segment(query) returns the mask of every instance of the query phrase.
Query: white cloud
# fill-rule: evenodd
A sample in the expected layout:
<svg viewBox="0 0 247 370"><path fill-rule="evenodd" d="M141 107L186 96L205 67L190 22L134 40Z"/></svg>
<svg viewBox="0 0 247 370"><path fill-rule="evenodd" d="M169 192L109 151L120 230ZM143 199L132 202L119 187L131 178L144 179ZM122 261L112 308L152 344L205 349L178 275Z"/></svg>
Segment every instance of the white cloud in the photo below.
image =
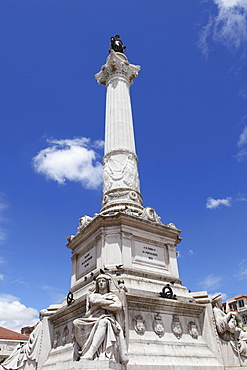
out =
<svg viewBox="0 0 247 370"><path fill-rule="evenodd" d="M99 140L95 140L92 145L93 148L100 149L104 148L104 141L100 139Z"/></svg>
<svg viewBox="0 0 247 370"><path fill-rule="evenodd" d="M245 126L239 138L237 145L240 147L241 147L246 144L247 144L247 126Z"/></svg>
<svg viewBox="0 0 247 370"><path fill-rule="evenodd" d="M211 209L215 209L222 205L229 207L230 207L236 202L247 202L247 196L244 194L239 192L237 195L221 199L215 199L211 197L208 197L206 203L206 208Z"/></svg>
<svg viewBox="0 0 247 370"><path fill-rule="evenodd" d="M236 158L238 161L241 161L245 159L246 157L247 159L247 149L243 149L241 150L237 153Z"/></svg>
<svg viewBox="0 0 247 370"><path fill-rule="evenodd" d="M237 144L237 145L240 149L236 156L237 160L240 161L247 157L247 126L245 126L242 132L239 137Z"/></svg>
<svg viewBox="0 0 247 370"><path fill-rule="evenodd" d="M238 268L239 270L236 276L238 280L247 280L247 260L243 260L238 264Z"/></svg>
<svg viewBox="0 0 247 370"><path fill-rule="evenodd" d="M37 310L33 308L26 306L20 302L19 298L16 297L9 294L0 294L0 326L19 332L20 332L21 328L25 326L31 326L37 323L39 314Z"/></svg>
<svg viewBox="0 0 247 370"><path fill-rule="evenodd" d="M209 51L209 42L211 41L220 43L232 50L236 50L243 46L245 50L245 44L247 40L247 0L212 0L216 8L216 15L213 16L211 15L207 24L203 29L200 36L199 46L206 57Z"/></svg>
<svg viewBox="0 0 247 370"><path fill-rule="evenodd" d="M231 206L231 202L232 198L230 197L228 197L224 199L215 199L211 197L208 197L206 203L206 208L211 209L215 209L222 205L229 207Z"/></svg>
<svg viewBox="0 0 247 370"><path fill-rule="evenodd" d="M41 150L33 159L33 163L35 171L46 176L46 178L56 181L60 184L65 184L66 180L70 181L79 182L81 183L83 187L90 189L95 189L100 185L102 178L102 165L96 159L99 155L91 148L102 148L103 143L100 139L91 144L89 138L81 138L58 140L53 139L48 141L49 145L46 149Z"/></svg>
<svg viewBox="0 0 247 370"><path fill-rule="evenodd" d="M235 199L237 201L246 202L247 200L247 198L245 194L239 193L238 193Z"/></svg>
<svg viewBox="0 0 247 370"><path fill-rule="evenodd" d="M210 274L199 282L198 285L204 290L210 290L219 288L221 285L221 284L223 277L221 276L216 276L212 274Z"/></svg>

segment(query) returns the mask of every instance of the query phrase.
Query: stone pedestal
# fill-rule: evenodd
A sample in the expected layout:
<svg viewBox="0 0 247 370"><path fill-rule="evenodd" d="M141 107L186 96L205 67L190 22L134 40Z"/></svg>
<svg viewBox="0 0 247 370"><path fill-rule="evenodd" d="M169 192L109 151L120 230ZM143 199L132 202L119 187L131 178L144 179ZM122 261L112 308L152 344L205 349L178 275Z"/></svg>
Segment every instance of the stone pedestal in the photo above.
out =
<svg viewBox="0 0 247 370"><path fill-rule="evenodd" d="M71 285L71 291L74 296L74 303L70 306L65 305L51 317L50 321L53 326L53 342L56 348L52 349L41 370L55 370L56 364L62 361L70 366L80 366L81 361L72 363L73 341L72 324L74 319L85 315L86 309L86 295L93 283L94 276L102 269L113 276L116 281L124 281L126 288L123 299L125 307L125 331L128 348L129 362L126 368L130 370L154 370L177 369L181 370L208 369L224 369L219 342L216 338L212 311L207 306L211 307L207 295L202 300L200 295L193 297L181 283L178 273L176 255L176 247L180 240L179 236L180 232L173 224L167 225L162 224L156 216L149 220L147 216L138 217L121 212L111 216L98 215L79 231L77 235L69 242L68 247L72 250L73 271ZM171 299L162 297L162 292L167 283L171 288L173 294ZM100 361L86 361L85 366L93 366L89 369L97 369ZM64 333L68 331L68 344L63 343ZM118 364L109 362L109 366L122 366ZM56 343L56 332L60 339L60 343Z"/></svg>
<svg viewBox="0 0 247 370"><path fill-rule="evenodd" d="M122 365L116 363L112 361L94 361L94 362L87 360L81 360L78 362L68 362L66 363L62 362L58 362L56 365L56 370L106 370L126 370L126 367Z"/></svg>

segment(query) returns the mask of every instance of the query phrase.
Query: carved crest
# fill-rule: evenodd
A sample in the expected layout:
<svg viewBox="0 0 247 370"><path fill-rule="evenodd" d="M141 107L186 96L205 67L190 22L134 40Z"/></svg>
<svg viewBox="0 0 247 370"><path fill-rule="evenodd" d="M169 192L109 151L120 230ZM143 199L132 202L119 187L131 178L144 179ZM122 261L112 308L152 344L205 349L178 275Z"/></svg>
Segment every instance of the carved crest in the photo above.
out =
<svg viewBox="0 0 247 370"><path fill-rule="evenodd" d="M188 329L189 333L190 334L192 338L197 339L198 339L199 333L198 334L198 329L196 323L192 321L190 321L188 325Z"/></svg>
<svg viewBox="0 0 247 370"><path fill-rule="evenodd" d="M133 322L134 330L135 330L137 334L142 335L144 335L146 330L145 321L141 315L140 315L133 317Z"/></svg>
<svg viewBox="0 0 247 370"><path fill-rule="evenodd" d="M161 338L164 334L165 331L164 326L163 324L161 315L157 314L158 315L155 315L153 323L153 329L156 334Z"/></svg>
<svg viewBox="0 0 247 370"><path fill-rule="evenodd" d="M173 318L171 326L172 331L175 336L179 339L180 339L183 333L182 327L178 316L177 315L173 315Z"/></svg>

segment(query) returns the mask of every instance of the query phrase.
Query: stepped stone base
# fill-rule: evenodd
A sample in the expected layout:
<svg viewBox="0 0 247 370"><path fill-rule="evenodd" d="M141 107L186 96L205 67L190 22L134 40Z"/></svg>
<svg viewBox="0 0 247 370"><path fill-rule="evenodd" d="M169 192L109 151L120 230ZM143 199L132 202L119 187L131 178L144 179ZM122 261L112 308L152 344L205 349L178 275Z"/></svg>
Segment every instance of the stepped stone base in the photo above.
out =
<svg viewBox="0 0 247 370"><path fill-rule="evenodd" d="M85 370L83 369L90 370L124 370L127 368L126 367L120 364L118 364L112 361L95 361L85 360L82 360L78 361L68 362L66 363L62 362L58 362L56 365L56 370Z"/></svg>

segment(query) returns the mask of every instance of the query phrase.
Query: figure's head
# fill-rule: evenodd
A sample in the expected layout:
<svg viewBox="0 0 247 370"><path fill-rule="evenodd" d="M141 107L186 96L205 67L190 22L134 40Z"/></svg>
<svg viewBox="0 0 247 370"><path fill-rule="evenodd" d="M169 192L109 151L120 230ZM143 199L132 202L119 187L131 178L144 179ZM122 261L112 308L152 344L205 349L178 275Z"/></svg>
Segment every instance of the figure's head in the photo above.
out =
<svg viewBox="0 0 247 370"><path fill-rule="evenodd" d="M110 277L104 274L100 274L96 279L96 287L95 292L98 293L102 291L108 290L106 291L108 292L110 291L110 287L109 280L110 282Z"/></svg>
<svg viewBox="0 0 247 370"><path fill-rule="evenodd" d="M237 324L236 319L234 315L232 315L231 318L228 323L228 329L231 333L235 333Z"/></svg>

